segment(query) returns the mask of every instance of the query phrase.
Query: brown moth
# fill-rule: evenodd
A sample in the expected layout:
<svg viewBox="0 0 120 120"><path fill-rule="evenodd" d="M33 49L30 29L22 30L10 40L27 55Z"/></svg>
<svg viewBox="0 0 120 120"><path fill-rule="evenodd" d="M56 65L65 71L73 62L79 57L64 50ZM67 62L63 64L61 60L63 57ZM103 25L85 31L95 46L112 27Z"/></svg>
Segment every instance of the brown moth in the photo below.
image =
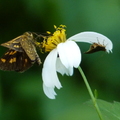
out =
<svg viewBox="0 0 120 120"><path fill-rule="evenodd" d="M88 54L100 51L106 51L105 46L101 45L102 44L93 43L90 47L88 51L84 53Z"/></svg>
<svg viewBox="0 0 120 120"><path fill-rule="evenodd" d="M41 63L41 61L39 55L38 55L36 50L36 46L39 46L40 48L40 43L38 43L34 37L32 32L25 32L23 35L19 36L14 39L0 45L8 48L10 49L4 54L2 58L0 58L0 69L3 70L12 71L23 72L29 68L35 63L38 63L39 66Z"/></svg>

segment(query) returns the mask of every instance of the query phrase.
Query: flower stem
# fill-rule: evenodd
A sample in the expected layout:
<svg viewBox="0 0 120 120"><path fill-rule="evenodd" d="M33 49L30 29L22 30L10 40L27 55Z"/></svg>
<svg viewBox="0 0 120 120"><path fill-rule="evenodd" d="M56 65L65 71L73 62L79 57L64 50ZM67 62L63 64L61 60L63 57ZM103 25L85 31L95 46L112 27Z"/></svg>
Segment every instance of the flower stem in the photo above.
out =
<svg viewBox="0 0 120 120"><path fill-rule="evenodd" d="M103 120L101 112L98 105L96 101L96 99L93 94L89 84L85 75L83 71L79 65L78 69L82 76L86 86L88 90L90 96L93 102L95 108L97 112L100 119L101 120Z"/></svg>

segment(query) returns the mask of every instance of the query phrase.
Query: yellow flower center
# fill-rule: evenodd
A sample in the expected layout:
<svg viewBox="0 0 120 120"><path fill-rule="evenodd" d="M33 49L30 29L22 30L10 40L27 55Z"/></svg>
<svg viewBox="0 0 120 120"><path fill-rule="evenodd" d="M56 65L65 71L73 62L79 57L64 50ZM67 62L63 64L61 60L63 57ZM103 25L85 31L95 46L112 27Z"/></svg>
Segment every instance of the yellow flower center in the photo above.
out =
<svg viewBox="0 0 120 120"><path fill-rule="evenodd" d="M50 35L49 36L45 36L43 37L44 39L42 43L41 42L42 50L43 48L45 52L49 52L57 47L58 44L66 41L66 37L65 30L66 32L65 27L67 26L63 25L61 25L57 28L56 26L53 27L57 30L51 35L51 32L46 32Z"/></svg>

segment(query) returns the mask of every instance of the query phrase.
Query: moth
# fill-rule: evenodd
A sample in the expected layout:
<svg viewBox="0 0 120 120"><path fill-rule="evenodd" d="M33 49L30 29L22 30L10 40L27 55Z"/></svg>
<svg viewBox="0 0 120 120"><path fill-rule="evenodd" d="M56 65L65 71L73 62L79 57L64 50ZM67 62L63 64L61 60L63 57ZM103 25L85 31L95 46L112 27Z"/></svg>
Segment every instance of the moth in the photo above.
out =
<svg viewBox="0 0 120 120"><path fill-rule="evenodd" d="M100 51L106 51L105 46L100 44L94 43L90 46L90 47L88 51L84 53L88 54Z"/></svg>
<svg viewBox="0 0 120 120"><path fill-rule="evenodd" d="M36 48L37 46L40 47L40 43L36 41L36 38L34 37L34 33L30 32L25 32L24 34L17 37L16 38L5 43L3 43L0 45L8 48L9 48L7 52L0 58L0 70L11 71L23 72L30 68L34 63L37 63L39 65L41 64L41 60L38 54L37 53Z"/></svg>

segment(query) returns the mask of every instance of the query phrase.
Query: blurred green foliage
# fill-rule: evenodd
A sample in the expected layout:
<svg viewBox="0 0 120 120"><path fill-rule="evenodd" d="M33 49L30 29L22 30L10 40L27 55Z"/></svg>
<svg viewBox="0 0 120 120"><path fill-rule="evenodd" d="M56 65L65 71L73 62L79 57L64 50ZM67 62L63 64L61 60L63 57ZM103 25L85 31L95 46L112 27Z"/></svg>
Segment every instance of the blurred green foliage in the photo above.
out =
<svg viewBox="0 0 120 120"><path fill-rule="evenodd" d="M89 47L89 45L84 43L78 43L81 49L82 53L82 61L81 65L88 79L90 84L93 91L97 88L98 94L98 98L111 102L114 101L120 101L120 72L120 52L119 48L120 38L120 1L118 0L59 0L9 0L0 0L0 43L2 43L12 39L22 34L27 31L31 31L43 33L48 30L53 32L53 25L57 25L64 24L67 26L67 38L77 33L84 31L95 31L101 33L105 35L112 40L114 45L113 54L107 54L103 52L100 52L89 55L83 54ZM74 76L71 77L58 75L63 86L62 90L56 90L58 95L56 100L52 100L48 99L44 94L42 88L42 83L41 74L42 64L40 67L35 65L27 71L23 73L9 72L0 71L0 120L74 120L99 120L96 112L93 107L86 104L90 97L85 86L80 74L79 74L78 70L75 70ZM0 47L0 55L2 56L7 49L3 47ZM44 56L40 54L41 57Z"/></svg>

